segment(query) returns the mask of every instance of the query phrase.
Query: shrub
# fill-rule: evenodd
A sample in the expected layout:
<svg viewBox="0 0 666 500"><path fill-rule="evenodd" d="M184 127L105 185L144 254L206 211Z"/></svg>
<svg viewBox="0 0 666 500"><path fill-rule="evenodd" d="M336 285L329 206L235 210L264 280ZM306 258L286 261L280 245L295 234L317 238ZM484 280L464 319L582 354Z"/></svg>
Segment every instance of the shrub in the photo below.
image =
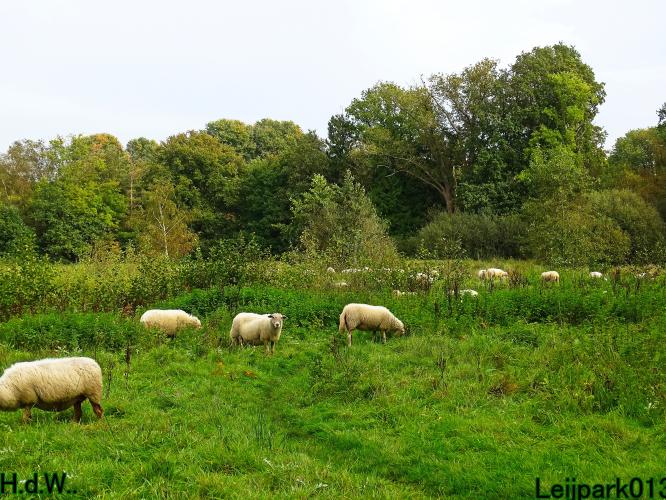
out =
<svg viewBox="0 0 666 500"><path fill-rule="evenodd" d="M477 259L499 257L507 258L520 256L519 242L523 232L523 227L518 216L514 215L500 216L484 214L476 214L458 213L451 215L444 212L436 215L431 222L422 228L417 235L416 246L428 248L434 258L448 258L453 257L449 251L453 243L457 240L467 256Z"/></svg>

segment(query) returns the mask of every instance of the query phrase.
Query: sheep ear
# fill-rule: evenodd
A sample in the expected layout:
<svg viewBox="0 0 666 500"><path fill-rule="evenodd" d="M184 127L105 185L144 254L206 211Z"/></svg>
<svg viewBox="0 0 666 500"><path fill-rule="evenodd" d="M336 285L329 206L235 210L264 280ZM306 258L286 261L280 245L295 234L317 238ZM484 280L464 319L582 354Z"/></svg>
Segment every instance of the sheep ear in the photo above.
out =
<svg viewBox="0 0 666 500"><path fill-rule="evenodd" d="M283 320L288 319L288 317L283 315L282 318Z"/></svg>
<svg viewBox="0 0 666 500"><path fill-rule="evenodd" d="M272 319L273 319L273 314L269 314L268 317Z"/></svg>

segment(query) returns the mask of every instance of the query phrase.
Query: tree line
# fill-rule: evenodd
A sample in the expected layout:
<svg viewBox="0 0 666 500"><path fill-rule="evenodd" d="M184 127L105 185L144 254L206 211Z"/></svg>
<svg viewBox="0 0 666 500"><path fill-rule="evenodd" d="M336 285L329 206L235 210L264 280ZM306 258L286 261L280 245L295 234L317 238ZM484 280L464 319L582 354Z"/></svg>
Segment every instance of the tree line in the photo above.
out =
<svg viewBox="0 0 666 500"><path fill-rule="evenodd" d="M289 121L261 120L253 124L227 119L210 122L202 129L173 135L161 143L143 138L133 139L124 146L110 134L14 142L0 159L0 255L11 256L33 251L57 261L76 262L100 247L135 250L177 258L198 249L207 253L219 240L247 236L277 254L293 249L324 254L341 263L393 254L396 246L405 252L443 257L465 254L471 257L530 257L568 265L663 261L665 257L666 177L666 103L659 110L653 127L627 132L608 155L603 148L606 132L593 122L605 98L604 86L574 47L558 44L524 52L507 68L488 58L452 74L435 74L410 87L381 81L348 104L345 112L330 119L325 140Z"/></svg>

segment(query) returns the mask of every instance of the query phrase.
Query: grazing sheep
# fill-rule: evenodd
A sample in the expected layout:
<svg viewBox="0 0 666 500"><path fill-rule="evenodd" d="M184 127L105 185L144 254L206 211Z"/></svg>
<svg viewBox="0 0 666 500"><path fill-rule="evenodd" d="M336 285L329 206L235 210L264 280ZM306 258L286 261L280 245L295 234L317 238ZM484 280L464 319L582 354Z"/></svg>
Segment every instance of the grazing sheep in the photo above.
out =
<svg viewBox="0 0 666 500"><path fill-rule="evenodd" d="M472 297L477 297L479 293L475 290L471 289L462 289L458 291L459 296L463 296L468 295ZM451 295L455 295L455 294L454 290L450 290L449 293Z"/></svg>
<svg viewBox="0 0 666 500"><path fill-rule="evenodd" d="M176 331L181 328L188 326L193 326L196 328L201 328L201 323L198 318L181 310L165 310L154 309L146 311L141 317L140 322L146 327L156 327L165 332L170 337L175 337Z"/></svg>
<svg viewBox="0 0 666 500"><path fill-rule="evenodd" d="M352 303L345 306L340 316L339 325L339 331L341 334L346 331L347 333L348 346L351 346L352 340L352 331L356 329L364 331L373 331L373 336L375 331L381 331L382 335L382 341L386 343L386 331L396 331L401 334L405 334L405 328L403 323L397 318L385 307Z"/></svg>
<svg viewBox="0 0 666 500"><path fill-rule="evenodd" d="M508 278L508 272L498 268L490 268L486 270L486 277L492 280L492 279L496 278L500 279L504 278Z"/></svg>
<svg viewBox="0 0 666 500"><path fill-rule="evenodd" d="M589 275L592 278L599 279L603 278L603 274L601 272L597 272L593 271L594 272L590 272Z"/></svg>
<svg viewBox="0 0 666 500"><path fill-rule="evenodd" d="M330 274L334 274L336 272L334 268L329 266L326 270L326 272Z"/></svg>
<svg viewBox="0 0 666 500"><path fill-rule="evenodd" d="M240 344L246 343L256 345L263 343L267 353L274 354L275 345L280 338L284 320L288 317L278 313L267 314L245 313L239 313L234 317L230 333L230 337L233 343Z"/></svg>
<svg viewBox="0 0 666 500"><path fill-rule="evenodd" d="M102 396L102 375L100 367L93 359L85 357L71 357L69 358L49 358L35 361L15 363L5 370L0 380L0 410L11 411L23 408L23 423L28 422L31 418L31 409L35 407L43 410L61 411L74 406L74 421L80 422L82 413L81 404L88 398L97 417L102 418L103 410L100 404Z"/></svg>
<svg viewBox="0 0 666 500"><path fill-rule="evenodd" d="M345 288L349 286L347 282L343 281L338 281L340 282L334 282L333 285L334 288Z"/></svg>
<svg viewBox="0 0 666 500"><path fill-rule="evenodd" d="M560 280L560 276L558 272L554 271L547 271L542 273L541 272L541 277L542 281L547 282L558 282L558 284Z"/></svg>
<svg viewBox="0 0 666 500"><path fill-rule="evenodd" d="M487 276L487 270L485 269L480 269L477 273L478 278L481 280L485 280Z"/></svg>

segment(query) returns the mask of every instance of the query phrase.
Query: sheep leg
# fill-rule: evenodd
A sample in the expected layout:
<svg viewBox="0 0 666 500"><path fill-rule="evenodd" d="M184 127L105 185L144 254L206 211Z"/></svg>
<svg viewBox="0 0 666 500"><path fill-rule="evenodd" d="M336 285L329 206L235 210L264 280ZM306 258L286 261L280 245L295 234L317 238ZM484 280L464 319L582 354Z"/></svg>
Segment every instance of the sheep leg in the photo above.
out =
<svg viewBox="0 0 666 500"><path fill-rule="evenodd" d="M94 412L98 418L102 418L103 414L103 410L100 404L92 401L91 399L90 402ZM80 409L80 405L79 403L79 407Z"/></svg>
<svg viewBox="0 0 666 500"><path fill-rule="evenodd" d="M270 341L271 350L271 354L274 354L275 345L275 341L270 340L272 341Z"/></svg>
<svg viewBox="0 0 666 500"><path fill-rule="evenodd" d="M80 423L82 415L82 413L81 402L77 402L73 404L74 410L74 412L73 421L79 423Z"/></svg>
<svg viewBox="0 0 666 500"><path fill-rule="evenodd" d="M270 354L269 340L264 340L264 342L265 350L266 354Z"/></svg>
<svg viewBox="0 0 666 500"><path fill-rule="evenodd" d="M29 423L31 420L31 408L29 407L24 407L23 409L22 422L25 423Z"/></svg>
<svg viewBox="0 0 666 500"><path fill-rule="evenodd" d="M351 347L352 343L352 332L350 331L348 331L347 335L348 347Z"/></svg>
<svg viewBox="0 0 666 500"><path fill-rule="evenodd" d="M385 344L386 342L386 331L382 331L381 334L382 332L382 343Z"/></svg>

